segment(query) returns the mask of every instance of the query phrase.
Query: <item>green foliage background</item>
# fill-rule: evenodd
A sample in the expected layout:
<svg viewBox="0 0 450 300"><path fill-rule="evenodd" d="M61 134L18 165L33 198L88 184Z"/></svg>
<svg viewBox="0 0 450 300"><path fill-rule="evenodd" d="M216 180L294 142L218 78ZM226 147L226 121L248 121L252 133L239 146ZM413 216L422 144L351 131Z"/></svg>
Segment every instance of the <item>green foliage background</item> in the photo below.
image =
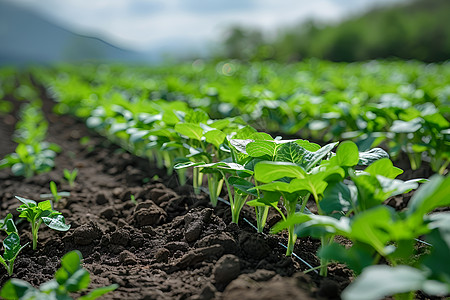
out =
<svg viewBox="0 0 450 300"><path fill-rule="evenodd" d="M233 27L229 29L223 44L223 53L218 56L248 61L254 61L271 59L285 62L298 61L305 58L314 57L335 61L344 61L348 62L384 58L416 59L427 62L436 62L450 59L450 1L444 0L416 0L388 7L378 8L360 16L356 16L338 24L330 25L320 24L312 21L281 30L275 37L270 38L266 37L259 30L240 27Z"/></svg>

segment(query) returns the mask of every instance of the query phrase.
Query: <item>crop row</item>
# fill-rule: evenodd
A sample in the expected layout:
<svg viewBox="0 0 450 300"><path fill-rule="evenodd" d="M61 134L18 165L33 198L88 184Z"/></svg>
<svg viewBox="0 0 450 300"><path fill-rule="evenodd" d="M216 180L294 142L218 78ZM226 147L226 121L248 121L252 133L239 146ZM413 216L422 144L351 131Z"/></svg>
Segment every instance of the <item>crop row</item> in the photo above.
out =
<svg viewBox="0 0 450 300"><path fill-rule="evenodd" d="M189 101L160 99L151 100L146 97L125 97L123 92L109 92L110 86L94 81L84 87L83 93L62 89L60 83L70 79L53 78L48 88L57 103L57 111L70 113L86 121L87 125L133 153L154 160L169 170L176 169L183 184L186 180L186 168L193 168L193 185L197 193L206 176L212 206L216 205L224 184L226 186L233 222L238 223L240 211L244 205L254 206L258 231L264 230L269 209L275 209L283 219L270 230L275 233L287 228L289 235L286 255L291 255L298 236L313 236L321 239L322 246L317 255L321 258L320 274L326 276L328 262L335 261L346 263L359 277L342 295L347 299L360 299L362 295L375 299L392 294L409 299L415 295L409 291L422 290L435 296L449 293L449 269L438 263L449 250L447 225L450 218L449 212L428 214L437 208L449 206L450 178L435 175L416 192L405 211L397 212L383 203L390 197L416 189L424 179L404 181L395 178L403 171L393 165L387 153L379 148L360 150L365 146L348 141L340 143L333 142L323 146L301 139L284 140L248 126L242 116L213 119L202 109L189 107ZM418 260L413 259L417 238L426 234L432 245L429 255L424 255ZM336 234L350 239L353 245L349 250L334 241ZM314 201L316 213L312 213L305 207L310 199ZM447 120L434 109L431 120ZM372 290L367 287L367 279L380 281ZM391 123L394 127L405 121L397 118ZM390 266L377 266L382 257ZM405 279L404 273L414 274ZM392 106L385 113L392 113Z"/></svg>
<svg viewBox="0 0 450 300"><path fill-rule="evenodd" d="M424 179L404 181L395 178L404 171L393 166L388 154L380 148L372 148L375 142L332 142L322 147L305 139L284 140L247 125L252 112L244 113L237 117L209 118L216 111L208 109L208 113L193 104L202 100L223 113L228 110L218 108L223 104L230 110L243 109L238 103L228 106L231 102L214 102L213 98L223 101L209 89L207 98L188 98L187 87L173 90L164 97L153 99L151 87L142 92L138 80L135 86L121 78L114 79L114 72L104 66L97 68L96 73L82 72L77 76L41 69L34 70L34 75L47 85L48 91L57 103L56 110L61 113L69 113L85 121L87 125L134 154L156 161L160 167L177 170L181 183L187 182L187 168L192 168L194 190L198 193L203 182L207 182L212 205L215 206L224 184L230 204L233 222L238 223L240 211L244 205L254 206L258 231L264 230L269 209L275 209L283 219L270 230L275 233L287 228L289 235L286 255L291 255L298 236L313 236L321 239L322 246L317 255L321 258L320 272L325 277L327 273L327 266L330 261L341 261L353 270L359 278L342 294L345 299L360 299L362 295L375 299L392 294L408 299L415 295L409 291L422 290L429 294L440 295L449 293L450 269L439 263L450 251L448 228L450 213L428 214L437 208L449 206L450 178L435 175L414 194L405 211L397 212L383 204L388 198L417 188ZM417 238L426 235L431 244L429 256L424 254L419 260L413 260ZM333 241L337 234L352 240L353 247L347 249ZM444 120L445 111L437 112L436 104L429 120ZM234 77L227 73L234 66L222 64L219 76ZM390 126L399 126L406 113L397 113ZM270 110L266 108L259 112L277 115L281 106L274 105ZM177 77L161 77L167 86L174 83ZM367 278L379 281L372 290L367 287ZM306 208L309 199L315 201L314 214ZM270 125L270 118L263 118L269 129L282 129L282 122L275 128ZM305 123L309 136L316 131L309 128L314 119L308 119L311 123ZM259 99L256 103L283 102L287 101ZM377 266L382 257L391 266ZM446 130L439 127L433 132L444 135ZM173 93L184 99L166 99ZM445 158L439 168L445 170ZM424 120L419 131L425 132ZM447 150L443 148L436 148L435 153ZM258 107L253 106L253 112L258 113ZM418 118L426 120L426 114ZM429 158L434 159L430 151Z"/></svg>
<svg viewBox="0 0 450 300"><path fill-rule="evenodd" d="M374 61L366 63L340 64L314 60L297 64L283 65L272 63L255 63L247 66L234 61L206 64L200 61L181 66L153 68L85 65L80 66L66 65L50 71L38 70L39 76L52 86L52 91L66 100L89 101L93 97L143 103L150 101L167 100L175 106L180 105L202 109L215 119L238 117L259 130L297 136L306 139L322 140L331 142L350 139L356 142L360 150L366 150L383 144L394 160L404 151L409 157L413 169L418 168L423 160L430 162L434 171L443 174L450 161L449 103L450 99L450 64L424 64L417 62L384 62ZM61 111L67 110L67 106L60 106Z"/></svg>

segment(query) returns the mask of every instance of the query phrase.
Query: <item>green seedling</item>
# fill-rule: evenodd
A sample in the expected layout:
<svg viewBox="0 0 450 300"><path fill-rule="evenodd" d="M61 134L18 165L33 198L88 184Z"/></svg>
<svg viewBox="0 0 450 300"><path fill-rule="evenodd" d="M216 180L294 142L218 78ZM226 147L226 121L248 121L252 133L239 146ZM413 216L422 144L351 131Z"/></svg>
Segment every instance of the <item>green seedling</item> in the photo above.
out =
<svg viewBox="0 0 450 300"><path fill-rule="evenodd" d="M90 282L90 275L88 271L82 267L81 262L82 256L80 252L76 250L64 255L61 260L61 268L56 271L52 280L45 282L37 289L27 282L19 279L11 279L5 283L0 292L0 296L4 299L18 299L22 300L47 299L61 299L68 300L75 299L70 296L70 293L79 292L87 288ZM76 298L79 300L93 300L98 298L105 294L118 288L118 284L113 284L108 286L102 287L92 290L89 294Z"/></svg>
<svg viewBox="0 0 450 300"><path fill-rule="evenodd" d="M132 194L130 197L130 201L135 205L137 205L137 201L134 195Z"/></svg>
<svg viewBox="0 0 450 300"><path fill-rule="evenodd" d="M14 262L18 255L21 250L28 245L28 243L22 246L20 244L20 238L17 232L12 232L4 239L3 244L4 252L3 256L0 256L0 263L4 266L7 271L9 276L12 276L13 272L14 264Z"/></svg>
<svg viewBox="0 0 450 300"><path fill-rule="evenodd" d="M10 233L17 232L17 229L13 220L13 217L11 213L8 213L8 214L5 219L1 219L0 222L0 230L4 231L5 233L9 235Z"/></svg>
<svg viewBox="0 0 450 300"><path fill-rule="evenodd" d="M37 203L33 200L28 199L17 196L16 197L19 201L23 203L17 209L20 213L19 217L24 218L31 223L31 227L33 250L37 249L38 232L41 225L43 223L52 229L59 231L66 231L70 229L70 225L65 223L65 219L61 213L57 211L52 209L51 201L49 200Z"/></svg>
<svg viewBox="0 0 450 300"><path fill-rule="evenodd" d="M57 189L56 183L53 181L51 181L50 184L50 188L51 194L42 194L39 196L43 199L53 199L55 204L59 202L61 198L70 196L70 192L64 192L66 191L60 192L58 192Z"/></svg>
<svg viewBox="0 0 450 300"><path fill-rule="evenodd" d="M78 172L78 168L77 170L76 168L72 170L72 172L71 173L68 169L64 169L63 171L64 177L69 184L70 187L73 188L75 184L75 180L77 176Z"/></svg>
<svg viewBox="0 0 450 300"><path fill-rule="evenodd" d="M11 212L4 219L0 220L0 230L6 232L7 236L4 240L3 243L4 252L3 256L0 256L0 263L4 266L7 271L9 276L13 275L14 262L17 257L19 253L27 244L20 246L20 238L18 234L17 229L14 223Z"/></svg>

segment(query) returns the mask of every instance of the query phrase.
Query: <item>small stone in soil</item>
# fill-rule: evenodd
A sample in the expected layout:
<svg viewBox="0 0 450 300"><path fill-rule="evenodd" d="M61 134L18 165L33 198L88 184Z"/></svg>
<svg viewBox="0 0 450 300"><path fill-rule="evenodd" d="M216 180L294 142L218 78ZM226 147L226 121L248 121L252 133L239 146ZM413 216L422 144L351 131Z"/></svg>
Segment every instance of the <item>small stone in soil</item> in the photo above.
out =
<svg viewBox="0 0 450 300"><path fill-rule="evenodd" d="M236 255L228 254L223 256L219 259L214 267L213 272L215 283L221 285L225 285L232 281L233 279L237 278L240 273L240 266L239 259Z"/></svg>
<svg viewBox="0 0 450 300"><path fill-rule="evenodd" d="M129 251L127 250L123 250L119 255L119 262L125 265L133 265L137 264L137 259L135 255Z"/></svg>

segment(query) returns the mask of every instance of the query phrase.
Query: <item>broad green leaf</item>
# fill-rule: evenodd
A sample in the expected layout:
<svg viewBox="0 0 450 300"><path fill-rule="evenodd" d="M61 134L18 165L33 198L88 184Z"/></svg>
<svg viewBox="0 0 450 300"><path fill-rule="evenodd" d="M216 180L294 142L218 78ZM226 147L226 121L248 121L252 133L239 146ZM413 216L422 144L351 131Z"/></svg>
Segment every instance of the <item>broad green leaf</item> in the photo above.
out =
<svg viewBox="0 0 450 300"><path fill-rule="evenodd" d="M34 207L38 204L33 200L24 198L23 197L15 196L15 198L22 202L24 204L28 207Z"/></svg>
<svg viewBox="0 0 450 300"><path fill-rule="evenodd" d="M252 195L257 196L257 194L255 190L248 191L251 189L255 187L255 186L253 183L246 180L240 177L234 176L232 176L228 178L228 183L234 187L234 188L239 190L247 194L251 194Z"/></svg>
<svg viewBox="0 0 450 300"><path fill-rule="evenodd" d="M3 242L4 252L3 258L8 261L12 260L18 253L19 252L21 248L20 243L20 239L19 235L15 232L13 232L6 237Z"/></svg>
<svg viewBox="0 0 450 300"><path fill-rule="evenodd" d="M92 291L88 294L84 296L79 297L78 300L94 300L101 296L118 288L120 286L117 284L113 284L108 286L98 288Z"/></svg>
<svg viewBox="0 0 450 300"><path fill-rule="evenodd" d="M308 230L313 230L314 227L325 229L324 233L327 233L346 235L350 232L351 229L349 223L350 222L348 218L341 218L340 220L327 216L308 214L296 213L285 220L281 221L274 226L271 231L274 233L278 232L290 226L296 225L295 233L299 236L304 236L309 233ZM317 235L313 234L312 237L321 237L322 234ZM315 234L319 232L314 230Z"/></svg>
<svg viewBox="0 0 450 300"><path fill-rule="evenodd" d="M358 165L367 166L380 159L385 158L389 158L389 156L387 152L380 148L374 148L370 150L365 152L360 152L359 155L359 160Z"/></svg>
<svg viewBox="0 0 450 300"><path fill-rule="evenodd" d="M229 141L230 145L234 147L237 151L246 155L248 155L248 153L246 151L246 146L250 143L254 141L250 139L232 139L230 140Z"/></svg>
<svg viewBox="0 0 450 300"><path fill-rule="evenodd" d="M255 142L248 143L246 147L246 151L249 155L253 157L257 157L268 156L270 160L273 160L277 152L276 150L278 145L274 142L270 141L255 141Z"/></svg>
<svg viewBox="0 0 450 300"><path fill-rule="evenodd" d="M295 144L296 143L300 146L308 151L313 152L314 152L320 149L321 148L320 145L313 143L310 142L306 140L304 140L298 139L300 140L295 140Z"/></svg>
<svg viewBox="0 0 450 300"><path fill-rule="evenodd" d="M246 126L242 128L237 131L236 135L233 136L233 139L251 139L253 134L257 132L253 127L246 125L248 126Z"/></svg>
<svg viewBox="0 0 450 300"><path fill-rule="evenodd" d="M50 200L46 200L46 201L39 202L38 204L38 208L44 211L47 210L52 210L51 200L50 202Z"/></svg>
<svg viewBox="0 0 450 300"><path fill-rule="evenodd" d="M69 292L75 292L81 290L82 290L88 287L90 282L90 275L88 271L84 269L80 268L74 272L67 280L64 284Z"/></svg>
<svg viewBox="0 0 450 300"><path fill-rule="evenodd" d="M360 299L375 300L381 299L392 295L421 289L422 285L426 278L421 271L412 267L400 265L401 266L391 267L384 265L377 265L366 268L359 277L343 291L342 296L343 300L362 300Z"/></svg>
<svg viewBox="0 0 450 300"><path fill-rule="evenodd" d="M335 211L341 211L345 212L349 211L357 200L357 188L353 185L348 185L341 182L336 182L328 185L324 192L322 200L319 203L321 208L324 213L328 215Z"/></svg>
<svg viewBox="0 0 450 300"><path fill-rule="evenodd" d="M5 218L6 219L0 220L0 230L4 230L9 236L10 233L17 232L17 229L13 220L12 214L10 213L9 212Z"/></svg>
<svg viewBox="0 0 450 300"><path fill-rule="evenodd" d="M439 175L435 175L430 178L429 182L424 184L415 192L410 201L408 205L408 209L407 214L410 215L416 214L418 218L420 218L427 213L438 207L450 206L450 176L444 177Z"/></svg>
<svg viewBox="0 0 450 300"><path fill-rule="evenodd" d="M78 250L74 250L69 252L62 257L61 262L61 267L70 274L74 274L79 268L80 270L81 264L82 254Z"/></svg>
<svg viewBox="0 0 450 300"><path fill-rule="evenodd" d="M60 214L52 214L46 217L42 217L42 221L49 227L52 229L60 231L65 231L69 230L71 226L67 224L65 224L65 218Z"/></svg>
<svg viewBox="0 0 450 300"><path fill-rule="evenodd" d="M404 172L400 168L394 167L392 161L388 158L382 158L378 160L369 165L364 171L372 175L379 175L392 179L393 179Z"/></svg>
<svg viewBox="0 0 450 300"><path fill-rule="evenodd" d="M0 292L0 297L10 300L16 299L20 299L27 293L33 290L37 290L27 282L22 280L13 278L13 279L8 280L3 286Z"/></svg>
<svg viewBox="0 0 450 300"><path fill-rule="evenodd" d="M214 145L218 150L220 146L224 141L226 137L226 135L224 132L214 129L216 130L211 130L205 133L204 135L206 142L207 142L213 145Z"/></svg>
<svg viewBox="0 0 450 300"><path fill-rule="evenodd" d="M393 211L390 207L382 206L378 206L362 212L356 215L352 220L351 227L352 229L350 238L373 246L381 254L385 253L385 246L390 240L390 226L393 222Z"/></svg>
<svg viewBox="0 0 450 300"><path fill-rule="evenodd" d="M422 127L423 119L421 118L417 118L410 121L395 120L389 130L390 131L396 133L412 133L417 131Z"/></svg>
<svg viewBox="0 0 450 300"><path fill-rule="evenodd" d="M305 155L306 151L306 150L296 143L294 142L290 142L284 144L278 148L275 159L278 162L289 162L297 164L302 164L304 155Z"/></svg>
<svg viewBox="0 0 450 300"><path fill-rule="evenodd" d="M449 256L450 250L450 212L444 212L442 213L438 213L432 214L429 218L431 222L428 226L432 229L431 233L427 234L427 241L433 245L431 249L431 253L426 257L424 261L424 265L428 267L432 272L432 276L435 278L450 278L450 265L442 262L447 261Z"/></svg>
<svg viewBox="0 0 450 300"><path fill-rule="evenodd" d="M185 116L184 121L187 123L199 124L200 123L206 123L209 119L209 118L208 114L204 111L200 109L194 109L196 110L191 110L186 113Z"/></svg>
<svg viewBox="0 0 450 300"><path fill-rule="evenodd" d="M308 151L305 155L304 162L302 165L308 173L315 165L316 165L326 156L330 153L333 148L339 143L337 142L335 143L331 143L326 145L318 150L314 152L310 152Z"/></svg>
<svg viewBox="0 0 450 300"><path fill-rule="evenodd" d="M336 156L336 160L339 166L343 166L350 167L357 165L357 164L359 160L359 155L358 148L355 143L354 143L350 141L346 141L342 143L341 143L337 149Z"/></svg>
<svg viewBox="0 0 450 300"><path fill-rule="evenodd" d="M191 123L177 123L174 128L176 132L177 132L188 137L189 138L194 139L200 141L202 140L203 132L203 130L200 125Z"/></svg>
<svg viewBox="0 0 450 300"><path fill-rule="evenodd" d="M278 179L285 177L298 178L303 178L307 175L303 168L299 166L294 163L286 162L261 162L255 165L255 179L260 182L267 183L271 182Z"/></svg>
<svg viewBox="0 0 450 300"><path fill-rule="evenodd" d="M251 139L255 140L256 141L272 141L273 139L270 134L263 132L257 132L251 135Z"/></svg>

